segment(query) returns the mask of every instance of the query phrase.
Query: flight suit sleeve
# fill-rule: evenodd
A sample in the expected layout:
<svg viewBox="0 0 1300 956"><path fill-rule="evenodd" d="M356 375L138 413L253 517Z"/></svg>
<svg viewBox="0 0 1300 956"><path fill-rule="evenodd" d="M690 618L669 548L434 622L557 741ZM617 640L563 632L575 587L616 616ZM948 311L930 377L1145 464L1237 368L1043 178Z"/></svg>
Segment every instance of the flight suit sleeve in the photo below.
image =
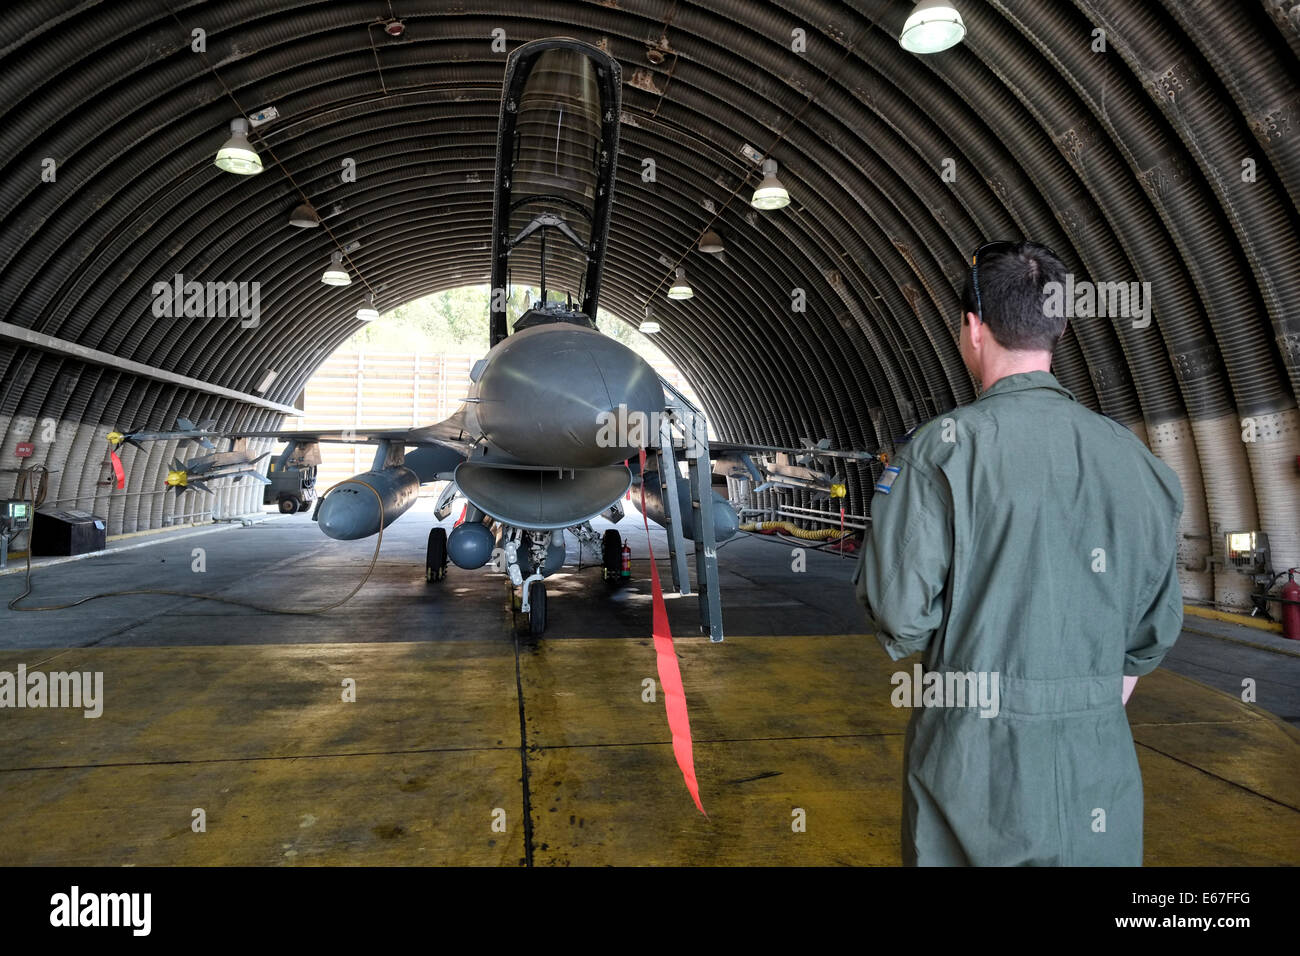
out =
<svg viewBox="0 0 1300 956"><path fill-rule="evenodd" d="M1156 578L1152 595L1127 642L1123 673L1127 676L1144 676L1157 668L1180 634L1183 621L1182 589L1178 573L1178 553L1176 537L1181 508L1181 501L1173 525L1175 534L1169 544L1168 554L1162 555L1164 563Z"/></svg>
<svg viewBox="0 0 1300 956"><path fill-rule="evenodd" d="M878 487L872 500L871 521L853 579L857 598L864 607L881 645L894 661L926 649L943 620L945 584L952 558L951 497L941 471L927 472L923 467L903 461L887 492Z"/></svg>

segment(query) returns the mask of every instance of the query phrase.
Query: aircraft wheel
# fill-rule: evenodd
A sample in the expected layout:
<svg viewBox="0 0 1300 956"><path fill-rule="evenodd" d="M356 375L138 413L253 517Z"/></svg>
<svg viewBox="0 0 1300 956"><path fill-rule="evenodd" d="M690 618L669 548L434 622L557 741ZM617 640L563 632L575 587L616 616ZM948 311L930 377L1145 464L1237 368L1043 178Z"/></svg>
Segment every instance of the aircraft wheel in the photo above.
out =
<svg viewBox="0 0 1300 956"><path fill-rule="evenodd" d="M604 532L602 539L602 577L607 584L615 585L621 582L622 558L622 541L620 533L616 530L610 528Z"/></svg>
<svg viewBox="0 0 1300 956"><path fill-rule="evenodd" d="M530 584L529 601L530 605L529 622L529 636L538 637L542 635L546 626L546 589L543 581L539 580Z"/></svg>
<svg viewBox="0 0 1300 956"><path fill-rule="evenodd" d="M300 509L299 501L295 498L287 496L279 499L279 512L282 514L294 514Z"/></svg>
<svg viewBox="0 0 1300 956"><path fill-rule="evenodd" d="M426 582L430 583L442 580L445 576L447 567L447 533L445 529L440 527L431 529L428 539L426 558Z"/></svg>

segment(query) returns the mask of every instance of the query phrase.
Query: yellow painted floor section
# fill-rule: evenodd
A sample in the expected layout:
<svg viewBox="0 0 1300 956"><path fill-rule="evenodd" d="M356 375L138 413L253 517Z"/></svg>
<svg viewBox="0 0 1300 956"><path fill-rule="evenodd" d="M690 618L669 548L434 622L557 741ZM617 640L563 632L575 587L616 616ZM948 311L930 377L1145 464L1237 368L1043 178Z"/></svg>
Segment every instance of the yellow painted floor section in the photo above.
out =
<svg viewBox="0 0 1300 956"><path fill-rule="evenodd" d="M697 772L708 820L695 811L673 759L661 698L643 702L643 680L656 677L653 647L640 640L549 640L520 650L528 774L523 780L515 649L493 641L76 649L0 652L0 670L103 670L106 702L98 720L70 710L0 710L0 865L299 864L518 865L526 860L525 829L531 825L534 865L898 865L902 735L909 712L891 707L889 675L898 669L868 636L803 637L731 637L718 646L698 638L677 641L691 716ZM1300 733L1272 716L1191 680L1162 671L1141 680L1129 707L1146 793L1146 862L1150 865L1263 865L1300 863ZM356 681L356 703L341 700L344 679ZM191 829L196 807L206 813L206 833ZM803 810L806 832L791 829L794 811Z"/></svg>

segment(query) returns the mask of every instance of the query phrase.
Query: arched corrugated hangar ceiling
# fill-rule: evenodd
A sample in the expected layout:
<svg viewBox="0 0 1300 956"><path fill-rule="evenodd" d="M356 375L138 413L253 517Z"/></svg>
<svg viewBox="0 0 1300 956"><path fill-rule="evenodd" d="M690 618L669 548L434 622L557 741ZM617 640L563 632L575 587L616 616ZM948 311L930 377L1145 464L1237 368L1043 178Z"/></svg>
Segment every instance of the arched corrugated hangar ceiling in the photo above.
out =
<svg viewBox="0 0 1300 956"><path fill-rule="evenodd" d="M1100 282L1150 282L1152 321L1076 319L1057 353L1056 374L1083 402L1138 432L1183 480L1186 597L1243 607L1248 583L1205 564L1225 531L1263 528L1280 567L1300 563L1296 528L1300 439L1295 399L1300 346L1300 68L1300 6L1293 0L956 0L969 32L961 45L938 55L914 56L897 43L910 0L625 0L513 3L440 0L305 3L282 0L11 3L0 16L0 216L0 362L4 465L41 422L59 422L59 438L40 444L38 459L60 469L61 496L95 491L108 427L170 427L179 414L236 427L274 427L316 366L358 327L354 313L368 287L381 310L426 293L487 278L495 136L505 52L532 38L564 34L605 46L624 66L620 175L601 304L631 321L659 302L660 346L692 380L723 435L774 444L827 436L839 447L887 448L914 425L976 396L955 344L958 293L972 249L984 239L1023 236L1051 245L1078 275ZM179 273L200 281L260 281L260 323L155 318L151 288ZM267 170L254 177L229 176L212 165L233 117L269 106L280 116L252 134ZM773 155L795 202L781 212L755 213L746 200L760 176L742 145ZM111 531L158 523L159 496L113 501ZM341 290L319 282L333 249L357 240L348 264L363 281ZM669 267L684 260L697 292L689 302L664 302ZM287 215L306 196L325 216L326 229L293 229ZM196 379L210 388L116 367L99 353ZM720 257L692 248L711 221L727 243ZM871 475L851 480L849 510L866 511ZM269 367L280 372L260 404L220 392L252 394ZM127 464L156 475L165 451ZM356 183L341 181L342 158L356 160ZM406 26L395 40L381 26L394 15ZM806 291L806 312L792 311L794 289ZM63 343L98 350L80 360Z"/></svg>

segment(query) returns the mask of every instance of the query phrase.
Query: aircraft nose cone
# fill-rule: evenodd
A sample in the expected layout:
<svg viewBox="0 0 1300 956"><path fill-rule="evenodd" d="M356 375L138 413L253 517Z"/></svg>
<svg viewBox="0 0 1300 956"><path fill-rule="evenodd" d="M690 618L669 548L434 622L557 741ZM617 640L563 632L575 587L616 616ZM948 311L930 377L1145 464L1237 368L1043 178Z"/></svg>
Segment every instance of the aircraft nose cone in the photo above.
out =
<svg viewBox="0 0 1300 956"><path fill-rule="evenodd" d="M641 357L615 340L583 327L554 325L531 328L511 336L498 346L478 382L476 413L481 430L492 444L525 463L561 467L596 468L618 463L637 453L633 446L607 440L609 416L635 412L649 424L649 417L664 410L663 388L656 373Z"/></svg>

